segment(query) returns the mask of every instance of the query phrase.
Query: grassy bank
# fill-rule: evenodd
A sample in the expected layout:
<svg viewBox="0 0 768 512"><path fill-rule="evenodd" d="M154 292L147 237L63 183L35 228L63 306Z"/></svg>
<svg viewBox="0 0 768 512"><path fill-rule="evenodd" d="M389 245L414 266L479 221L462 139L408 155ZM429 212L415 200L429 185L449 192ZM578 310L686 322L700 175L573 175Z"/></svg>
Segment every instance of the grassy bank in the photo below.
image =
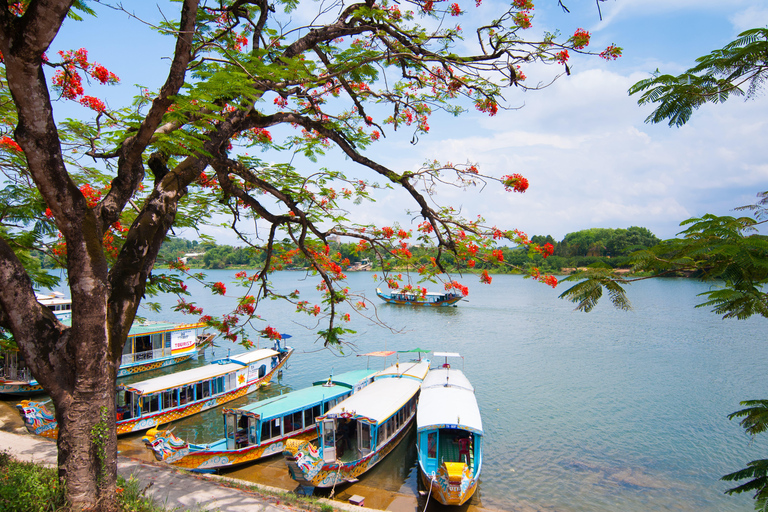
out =
<svg viewBox="0 0 768 512"><path fill-rule="evenodd" d="M56 469L29 462L19 461L6 452L0 452L0 512L63 512L69 509L63 488L59 483ZM179 508L169 508L156 502L145 494L146 488L142 488L140 482L132 477L127 480L123 476L118 476L118 503L120 512L180 512ZM277 506L281 505L310 512L332 512L336 510L331 505L319 502L317 498L303 498L289 492L269 494L262 489L245 484L237 486L229 482L229 485L261 495L265 501ZM205 512L207 508L200 506L189 510L196 512Z"/></svg>

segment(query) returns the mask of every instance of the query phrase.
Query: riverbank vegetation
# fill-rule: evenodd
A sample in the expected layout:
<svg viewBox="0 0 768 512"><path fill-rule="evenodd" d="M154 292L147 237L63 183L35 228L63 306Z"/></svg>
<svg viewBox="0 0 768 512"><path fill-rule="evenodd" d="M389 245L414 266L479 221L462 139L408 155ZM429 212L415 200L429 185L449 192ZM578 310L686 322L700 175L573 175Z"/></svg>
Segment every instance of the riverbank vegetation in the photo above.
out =
<svg viewBox="0 0 768 512"><path fill-rule="evenodd" d="M534 235L529 240L541 247L551 243L553 249L552 255L536 263L542 273L567 273L599 263L615 269L629 269L631 265L631 254L637 251L652 248L662 241L646 228L633 226L626 229L592 228L568 234L558 242L551 236ZM191 268L212 269L234 269L261 268L265 263L265 250L257 247L236 247L228 245L219 245L211 241L198 242L175 238L167 240L160 249L159 261L172 262L182 258ZM361 250L357 244L334 241L329 243L330 250L339 264L345 269L366 268L364 263L370 263L370 270L393 269L403 265L403 260L395 263L395 259L378 260L372 249ZM504 260L510 267L499 267L497 263L479 259L475 260L472 269L500 273L511 267L511 272L518 272L530 262L529 245L522 245L500 248ZM428 264L435 248L416 245L410 245L409 249L412 255L409 261L415 267ZM281 269L303 269L310 263L299 253L280 263ZM445 255L449 266L470 270L467 262L455 262L451 255ZM291 247L284 247L287 252Z"/></svg>

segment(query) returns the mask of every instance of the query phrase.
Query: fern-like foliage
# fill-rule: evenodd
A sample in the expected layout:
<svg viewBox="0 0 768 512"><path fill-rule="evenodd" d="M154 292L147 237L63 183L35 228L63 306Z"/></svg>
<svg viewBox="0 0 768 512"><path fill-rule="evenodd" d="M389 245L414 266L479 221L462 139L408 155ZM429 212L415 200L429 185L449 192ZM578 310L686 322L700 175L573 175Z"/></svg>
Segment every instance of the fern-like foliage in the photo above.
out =
<svg viewBox="0 0 768 512"><path fill-rule="evenodd" d="M768 28L758 28L743 32L733 42L698 59L696 65L680 75L676 76L655 72L652 78L639 81L629 89L630 95L641 93L638 104L643 105L655 103L657 108L646 118L646 123L658 123L667 120L670 126L682 126L689 120L694 110L707 103L722 103L732 96L744 96L748 99L754 97L763 86L768 75Z"/></svg>
<svg viewBox="0 0 768 512"><path fill-rule="evenodd" d="M607 292L614 307L623 310L631 310L631 304L622 285L627 284L627 280L615 274L612 268L596 268L592 267L567 277L562 281L581 281L564 292L558 297L577 303L576 310L586 312L590 312L597 304L603 293L604 288Z"/></svg>

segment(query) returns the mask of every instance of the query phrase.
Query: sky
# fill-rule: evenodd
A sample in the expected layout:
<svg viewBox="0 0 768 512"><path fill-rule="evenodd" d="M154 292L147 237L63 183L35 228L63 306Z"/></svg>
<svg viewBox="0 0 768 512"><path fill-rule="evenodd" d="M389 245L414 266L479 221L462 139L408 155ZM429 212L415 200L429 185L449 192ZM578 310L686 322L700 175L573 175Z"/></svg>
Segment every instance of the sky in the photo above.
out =
<svg viewBox="0 0 768 512"><path fill-rule="evenodd" d="M588 228L646 227L662 240L676 236L683 220L705 214L735 215L734 207L755 203L757 192L768 190L768 163L765 152L768 99L765 94L747 102L737 97L723 104L703 106L682 129L644 123L652 108L637 106L637 98L628 96L628 87L657 70L675 75L694 65L695 59L730 42L745 29L768 26L768 0L606 0L599 3L601 20L594 0L562 0L570 12L563 11L554 0L538 0L531 32L558 31L566 37L581 27L592 33L591 49L598 51L613 43L623 48L623 57L609 63L596 57L570 55L571 74L541 91L509 90L504 94L511 108L492 117L473 110L458 118L439 113L430 118L430 133L412 145L410 133L390 133L371 148L369 155L398 172L417 169L425 160L478 163L482 173L498 177L519 172L531 182L525 194L510 194L498 186L464 191L443 188L436 199L460 208L467 218L483 215L489 225L562 239L566 234ZM136 21L96 4L99 20L65 24L56 42L57 48L89 47L91 57L121 77L123 86L105 94L110 107L127 91L134 92L133 84L156 85L162 82L169 44L155 36L135 37ZM377 202L354 212L355 220L389 226L395 221L413 230L420 221L401 213L415 206L402 192L377 195ZM318 164L370 179L376 176L333 152ZM467 9L466 24L474 17L491 18L501 5L494 0L486 0L476 9ZM559 71L552 66L525 69L528 84L551 77ZM208 230L222 244L241 245L226 228ZM139 15L157 19L160 7ZM309 13L297 12L296 22ZM192 240L195 233L181 233Z"/></svg>

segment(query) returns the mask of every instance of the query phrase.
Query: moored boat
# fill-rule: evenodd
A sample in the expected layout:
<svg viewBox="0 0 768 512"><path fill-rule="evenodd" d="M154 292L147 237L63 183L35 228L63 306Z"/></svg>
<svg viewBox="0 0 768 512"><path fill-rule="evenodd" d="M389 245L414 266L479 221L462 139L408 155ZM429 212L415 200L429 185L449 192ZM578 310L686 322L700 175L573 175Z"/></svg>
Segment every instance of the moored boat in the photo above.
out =
<svg viewBox="0 0 768 512"><path fill-rule="evenodd" d="M374 374L372 383L338 404L317 420L318 446L306 441L292 439L287 441L284 456L291 476L304 488L331 487L355 480L385 457L403 438L415 414L419 388L429 368L429 360L400 363Z"/></svg>
<svg viewBox="0 0 768 512"><path fill-rule="evenodd" d="M205 325L201 323L183 324L164 322L139 322L132 324L124 349L117 375L118 378L181 363L198 355L198 345L209 342L215 335L201 332ZM22 396L43 393L43 388L33 377L18 349L14 348L2 350L3 365L0 369L0 394ZM61 321L68 326L71 318L65 318Z"/></svg>
<svg viewBox="0 0 768 512"><path fill-rule="evenodd" d="M275 349L257 349L219 360L207 365L130 384L117 386L117 418L116 425L117 435L139 432L219 406L257 390L261 386L269 383L274 374L285 364L293 351L291 347L281 348L277 345ZM52 438L57 438L58 426L52 415L42 403L25 400L18 405L30 433Z"/></svg>
<svg viewBox="0 0 768 512"><path fill-rule="evenodd" d="M327 380L316 382L313 386L255 402L239 408L222 410L224 422L224 438L209 444L190 444L177 437L169 430L150 429L144 439L146 446L152 450L157 460L197 472L209 472L228 467L239 465L273 455L282 453L286 439L311 440L317 438L316 418L328 412L332 407L352 394L362 389L370 383L373 370L358 370L332 376Z"/></svg>
<svg viewBox="0 0 768 512"><path fill-rule="evenodd" d="M443 293L435 292L418 293L401 291L388 294L384 293L380 288L376 289L377 296L389 304L406 305L421 307L445 307L454 305L458 302L463 299L463 295L457 293L452 291L447 291Z"/></svg>
<svg viewBox="0 0 768 512"><path fill-rule="evenodd" d="M482 464L482 449L483 431L482 422L473 387L461 370L452 368L447 362L447 357L460 357L459 354L434 352L433 356L446 357L446 363L442 367L430 370L422 383L416 417L417 433L417 448L420 479L430 495L444 505L461 505L471 498L477 488Z"/></svg>

